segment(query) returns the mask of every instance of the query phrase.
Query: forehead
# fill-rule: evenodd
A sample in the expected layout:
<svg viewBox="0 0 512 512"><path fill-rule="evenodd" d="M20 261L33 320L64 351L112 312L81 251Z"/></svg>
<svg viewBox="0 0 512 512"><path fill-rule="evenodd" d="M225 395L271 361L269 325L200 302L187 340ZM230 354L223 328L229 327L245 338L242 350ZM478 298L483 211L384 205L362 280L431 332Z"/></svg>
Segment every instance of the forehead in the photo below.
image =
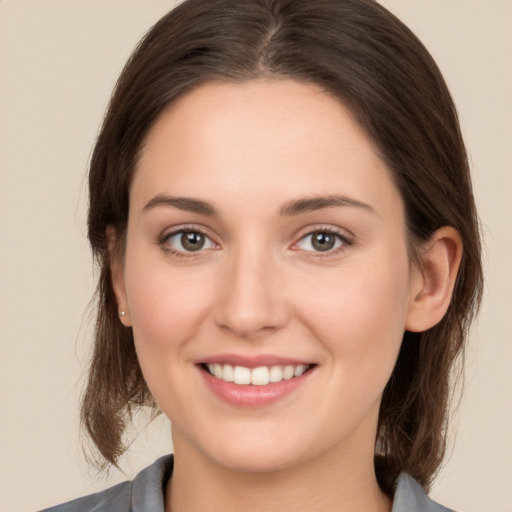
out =
<svg viewBox="0 0 512 512"><path fill-rule="evenodd" d="M173 103L161 116L149 132L142 150L132 188L133 200L147 201L157 193L178 194L212 200L212 194L222 192L223 200L230 194L244 204L258 203L258 199L275 197L282 202L298 195L339 193L386 208L385 204L380 205L383 194L396 202L398 194L390 177L390 173L376 152L371 141L344 105L315 86L290 80L269 79L237 83L212 82L202 85Z"/></svg>

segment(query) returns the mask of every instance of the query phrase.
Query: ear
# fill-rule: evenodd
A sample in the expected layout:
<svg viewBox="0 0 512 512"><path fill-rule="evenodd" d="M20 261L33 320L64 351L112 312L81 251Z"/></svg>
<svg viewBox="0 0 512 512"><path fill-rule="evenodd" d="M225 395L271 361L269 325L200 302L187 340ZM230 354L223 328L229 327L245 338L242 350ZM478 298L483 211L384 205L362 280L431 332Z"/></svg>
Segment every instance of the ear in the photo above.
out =
<svg viewBox="0 0 512 512"><path fill-rule="evenodd" d="M414 332L422 332L436 325L444 316L449 306L462 256L463 246L461 238L457 230L449 226L445 226L436 231L427 243L420 255L421 261L420 268L416 269L418 273L418 279L413 279L409 308L407 313L405 329Z"/></svg>
<svg viewBox="0 0 512 512"><path fill-rule="evenodd" d="M118 245L118 236L114 227L109 225L106 230L106 235L108 243L109 261L112 283L118 306L119 317L122 324L127 327L131 327L131 319L128 304L124 280L124 273L122 257Z"/></svg>

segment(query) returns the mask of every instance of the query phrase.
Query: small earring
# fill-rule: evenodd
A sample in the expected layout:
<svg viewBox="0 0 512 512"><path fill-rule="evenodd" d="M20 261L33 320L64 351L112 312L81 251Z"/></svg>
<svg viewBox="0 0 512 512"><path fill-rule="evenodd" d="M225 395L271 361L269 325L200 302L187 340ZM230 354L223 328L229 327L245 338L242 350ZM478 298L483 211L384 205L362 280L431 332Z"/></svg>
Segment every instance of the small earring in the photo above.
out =
<svg viewBox="0 0 512 512"><path fill-rule="evenodd" d="M123 317L126 315L126 312L123 310L119 312L120 316Z"/></svg>

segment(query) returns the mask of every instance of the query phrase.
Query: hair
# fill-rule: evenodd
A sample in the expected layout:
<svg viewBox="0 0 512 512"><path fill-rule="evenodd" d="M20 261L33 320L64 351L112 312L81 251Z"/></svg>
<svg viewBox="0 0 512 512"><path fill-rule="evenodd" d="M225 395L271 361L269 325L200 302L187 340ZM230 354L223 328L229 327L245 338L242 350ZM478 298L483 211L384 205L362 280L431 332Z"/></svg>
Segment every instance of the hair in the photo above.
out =
<svg viewBox="0 0 512 512"><path fill-rule="evenodd" d="M134 412L145 405L158 412L137 360L132 330L119 323L118 308L112 283L111 256L123 254L129 207L129 188L146 135L161 114L178 98L210 80L239 83L260 78L285 78L316 85L346 105L369 137L389 169L405 205L407 234L412 254L442 226L453 226L462 238L464 250L450 306L442 321L423 333L405 332L397 363L382 397L375 451L376 472L382 489L391 494L399 472L406 471L428 489L444 457L446 428L451 392L451 375L480 302L482 286L481 250L478 220L472 190L468 161L453 101L436 63L416 36L393 15L372 0L186 0L161 19L139 43L118 80L91 158L89 177L90 202L87 233L100 271L97 289L97 314L94 349L81 411L83 425L99 451L104 465L115 464L126 449L124 432ZM112 227L117 235L117 246L110 250L106 231Z"/></svg>

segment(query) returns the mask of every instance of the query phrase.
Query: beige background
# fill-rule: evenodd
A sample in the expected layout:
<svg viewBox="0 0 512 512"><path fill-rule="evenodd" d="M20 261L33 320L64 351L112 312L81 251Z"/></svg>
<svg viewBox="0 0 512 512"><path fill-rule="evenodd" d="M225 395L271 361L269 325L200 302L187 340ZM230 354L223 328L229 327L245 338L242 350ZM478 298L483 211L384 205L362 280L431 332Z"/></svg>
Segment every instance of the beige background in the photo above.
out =
<svg viewBox="0 0 512 512"><path fill-rule="evenodd" d="M81 456L77 422L77 399L82 385L90 334L85 309L93 291L92 266L85 237L86 190L83 176L101 118L115 80L136 41L172 4L161 0L0 0L0 416L0 511L30 511L100 489L127 477L116 472L108 482L96 480ZM512 314L510 296L512 292L512 170L512 2L508 0L385 0L385 4L417 33L434 55L446 77L456 101L473 164L477 198L485 231L487 284L482 316L469 347L465 395L457 414L458 432L452 455L440 475L432 495L442 502L464 512L512 512ZM123 466L129 477L157 456L170 450L167 421L159 419L135 444Z"/></svg>

